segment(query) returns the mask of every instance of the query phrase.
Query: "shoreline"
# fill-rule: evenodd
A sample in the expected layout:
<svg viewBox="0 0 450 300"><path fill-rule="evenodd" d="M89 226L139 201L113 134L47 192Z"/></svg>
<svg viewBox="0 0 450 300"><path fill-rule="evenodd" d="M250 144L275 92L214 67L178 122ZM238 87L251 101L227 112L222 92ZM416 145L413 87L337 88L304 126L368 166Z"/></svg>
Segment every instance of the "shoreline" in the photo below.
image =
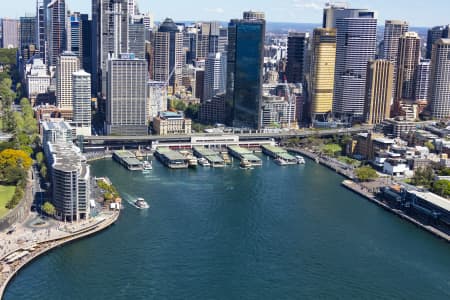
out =
<svg viewBox="0 0 450 300"><path fill-rule="evenodd" d="M102 222L98 223L92 227L90 227L81 232L76 233L70 236L64 237L60 239L55 240L55 239L42 242L37 244L44 247L36 252L32 254L23 261L19 263L3 282L1 283L0 290L0 299L3 299L4 293L12 279L18 274L20 270L36 259L45 254L59 247L84 238L92 236L105 230L115 224L118 219L120 215L120 211L116 211L107 218Z"/></svg>
<svg viewBox="0 0 450 300"><path fill-rule="evenodd" d="M394 209L388 205L381 201L377 199L372 193L364 191L365 190L360 189L358 185L354 182L350 180L345 180L342 182L342 186L355 193L365 198L370 202L382 208L387 211L388 211L401 218L408 221L414 225L427 232L432 234L436 237L440 238L450 244L450 235L447 234L434 227L425 225L416 219L407 215L403 211Z"/></svg>

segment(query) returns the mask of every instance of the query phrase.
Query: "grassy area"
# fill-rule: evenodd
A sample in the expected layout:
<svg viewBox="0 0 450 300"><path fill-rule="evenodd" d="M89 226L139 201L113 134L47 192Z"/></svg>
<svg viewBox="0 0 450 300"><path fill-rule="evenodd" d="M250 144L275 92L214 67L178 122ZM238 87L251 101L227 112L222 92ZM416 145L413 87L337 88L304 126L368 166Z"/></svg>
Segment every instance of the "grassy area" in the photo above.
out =
<svg viewBox="0 0 450 300"><path fill-rule="evenodd" d="M343 156L339 156L341 157L338 157L338 160L346 164L351 165L357 167L359 167L361 164L361 162L357 160L347 157Z"/></svg>
<svg viewBox="0 0 450 300"><path fill-rule="evenodd" d="M0 185L0 217L3 217L9 210L5 207L7 203L11 200L15 192L16 187L14 186L4 186Z"/></svg>

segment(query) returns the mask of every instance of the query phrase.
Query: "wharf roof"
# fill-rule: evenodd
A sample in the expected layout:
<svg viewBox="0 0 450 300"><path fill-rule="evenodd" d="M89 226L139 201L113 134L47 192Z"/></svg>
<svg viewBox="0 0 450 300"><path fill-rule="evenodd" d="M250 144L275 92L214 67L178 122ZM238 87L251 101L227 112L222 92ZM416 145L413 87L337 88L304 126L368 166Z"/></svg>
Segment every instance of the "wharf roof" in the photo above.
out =
<svg viewBox="0 0 450 300"><path fill-rule="evenodd" d="M414 194L421 199L425 200L425 201L430 203L447 211L448 212L450 212L450 201L447 199L430 192L422 192L413 190L408 192Z"/></svg>
<svg viewBox="0 0 450 300"><path fill-rule="evenodd" d="M279 147L268 145L264 145L261 147L275 154L287 153L288 152L284 149Z"/></svg>
<svg viewBox="0 0 450 300"><path fill-rule="evenodd" d="M194 146L194 150L200 153L201 155L206 156L217 156L217 153L214 151L204 147L200 147L196 146L195 148Z"/></svg>
<svg viewBox="0 0 450 300"><path fill-rule="evenodd" d="M261 161L261 159L255 155L253 154L245 154L243 155L243 159L244 159L251 162L257 161L257 162Z"/></svg>
<svg viewBox="0 0 450 300"><path fill-rule="evenodd" d="M136 158L136 157L132 152L124 150L120 150L118 151L114 151L114 154L123 159L128 158Z"/></svg>
<svg viewBox="0 0 450 300"><path fill-rule="evenodd" d="M239 154L240 155L254 154L253 153L252 151L245 148L244 148L237 146L229 146L229 149Z"/></svg>
<svg viewBox="0 0 450 300"><path fill-rule="evenodd" d="M288 153L278 153L277 155L284 160L288 160L289 161L293 160L297 160L296 158Z"/></svg>
<svg viewBox="0 0 450 300"><path fill-rule="evenodd" d="M172 150L168 148L158 148L157 151L160 154L166 157L170 160L185 160L186 158L180 153Z"/></svg>

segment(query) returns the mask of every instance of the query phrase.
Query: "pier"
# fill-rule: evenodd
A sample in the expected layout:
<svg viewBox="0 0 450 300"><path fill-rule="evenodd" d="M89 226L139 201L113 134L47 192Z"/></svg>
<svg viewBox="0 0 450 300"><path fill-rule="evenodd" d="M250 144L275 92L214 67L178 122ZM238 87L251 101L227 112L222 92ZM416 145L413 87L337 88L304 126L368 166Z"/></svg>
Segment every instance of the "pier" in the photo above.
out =
<svg viewBox="0 0 450 300"><path fill-rule="evenodd" d="M403 211L398 209L393 208L386 203L378 199L373 193L362 187L357 183L353 181L349 180L345 180L342 184L343 186L352 191L367 199L371 202L392 213L403 219L407 220L416 226L450 243L450 235L432 226L424 224L417 219L412 217L408 215Z"/></svg>
<svg viewBox="0 0 450 300"><path fill-rule="evenodd" d="M175 151L168 148L167 148L162 147L157 149L154 155L159 160L170 169L184 169L188 168L189 164L188 163L188 159L185 157L180 153Z"/></svg>
<svg viewBox="0 0 450 300"><path fill-rule="evenodd" d="M131 171L136 171L143 170L143 166L142 162L137 159L136 155L129 151L119 150L121 151L114 151L112 157L113 159L126 168Z"/></svg>
<svg viewBox="0 0 450 300"><path fill-rule="evenodd" d="M225 167L225 162L224 160L219 154L212 150L204 147L193 147L193 153L196 157L200 158L204 158L210 163L211 167Z"/></svg>
<svg viewBox="0 0 450 300"><path fill-rule="evenodd" d="M288 153L288 151L282 148L274 146L268 145L262 145L261 148L262 148L262 152L267 155L276 160L279 159L285 162L285 164L290 165L296 164L298 163L298 159Z"/></svg>
<svg viewBox="0 0 450 300"><path fill-rule="evenodd" d="M236 158L240 160L245 160L249 162L254 166L261 166L262 164L262 160L254 154L251 150L237 146L229 146L228 149L231 155Z"/></svg>

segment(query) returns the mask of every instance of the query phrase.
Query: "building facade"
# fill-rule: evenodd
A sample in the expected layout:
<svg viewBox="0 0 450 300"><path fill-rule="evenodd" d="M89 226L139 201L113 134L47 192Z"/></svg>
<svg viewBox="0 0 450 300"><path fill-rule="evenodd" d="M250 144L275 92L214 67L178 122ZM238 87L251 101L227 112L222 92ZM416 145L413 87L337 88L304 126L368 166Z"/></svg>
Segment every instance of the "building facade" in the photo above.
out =
<svg viewBox="0 0 450 300"><path fill-rule="evenodd" d="M393 64L394 68L393 87L393 92L392 99L394 99L396 92L396 84L397 76L398 60L399 42L401 37L407 32L408 32L409 26L408 22L399 20L386 20L384 30L384 38L383 53L382 58L389 60Z"/></svg>
<svg viewBox="0 0 450 300"><path fill-rule="evenodd" d="M415 88L414 99L416 103L421 102L428 103L428 94L430 83L429 76L430 78L430 72L431 60L427 59L422 59L417 67L415 77Z"/></svg>
<svg viewBox="0 0 450 300"><path fill-rule="evenodd" d="M110 59L108 62L107 103L106 116L106 131L108 135L148 135L147 97L146 93L147 89L146 87L148 79L147 64L145 60L138 59L134 59L132 55L122 54L120 58Z"/></svg>
<svg viewBox="0 0 450 300"><path fill-rule="evenodd" d="M80 69L80 61L77 55L71 52L64 52L57 60L57 69L56 73L57 83L57 92L56 96L57 102L57 106L62 109L68 109L72 110L73 106L72 102L73 98L72 92L73 92L72 78L72 74Z"/></svg>
<svg viewBox="0 0 450 300"><path fill-rule="evenodd" d="M72 76L73 94L72 92L73 98L72 102L73 104L73 127L75 127L77 135L90 136L91 134L91 122L92 118L91 105L91 75L83 70L78 71L73 73Z"/></svg>
<svg viewBox="0 0 450 300"><path fill-rule="evenodd" d="M227 58L225 53L218 52L214 53L213 52L208 55L206 60L204 78L203 101L211 99L218 94L223 94L226 90L226 66Z"/></svg>
<svg viewBox="0 0 450 300"><path fill-rule="evenodd" d="M307 54L309 37L309 33L297 32L290 32L288 36L287 55L286 73L287 83L302 83L304 79L304 75L306 64L306 58Z"/></svg>
<svg viewBox="0 0 450 300"><path fill-rule="evenodd" d="M179 30L177 26L172 19L167 18L161 25L155 34L154 41L154 58L153 79L156 81L168 82L171 88L168 94L172 94L178 90L182 85L182 73L185 60L183 46L183 35Z"/></svg>
<svg viewBox="0 0 450 300"><path fill-rule="evenodd" d="M336 61L333 102L333 113L340 119L344 121L351 122L355 119L362 119L364 110L366 76L367 62L375 58L377 46L376 42L377 34L377 21L375 12L367 10L359 10L353 9L348 11L344 10L344 16L336 18L337 39L336 50Z"/></svg>
<svg viewBox="0 0 450 300"><path fill-rule="evenodd" d="M192 121L185 118L183 112L162 112L158 117L154 118L153 122L153 126L154 130L157 135L182 135L191 134L192 130Z"/></svg>
<svg viewBox="0 0 450 300"><path fill-rule="evenodd" d="M59 55L63 53L67 49L66 20L66 12L67 10L65 0L53 0L48 6L47 32L46 36L48 41L48 65L54 67L56 66Z"/></svg>
<svg viewBox="0 0 450 300"><path fill-rule="evenodd" d="M388 60L375 60L369 62L367 67L366 90L365 108L364 110L365 122L369 124L378 124L390 117L391 102L394 68L392 62Z"/></svg>
<svg viewBox="0 0 450 300"><path fill-rule="evenodd" d="M317 121L326 121L328 116L331 114L333 101L334 76L336 57L336 29L319 28L314 30L312 42L311 59L310 83L311 117L312 122Z"/></svg>
<svg viewBox="0 0 450 300"><path fill-rule="evenodd" d="M430 75L430 88L429 93L430 109L432 117L436 119L446 119L450 117L450 59L449 61L450 53L450 39L438 39L433 46Z"/></svg>
<svg viewBox="0 0 450 300"><path fill-rule="evenodd" d="M3 43L2 47L11 49L12 48L19 48L20 45L19 40L19 20L5 18L3 19L2 20L2 32L3 40L2 38Z"/></svg>
<svg viewBox="0 0 450 300"><path fill-rule="evenodd" d="M262 20L251 21L245 20L232 20L229 24L228 31L229 36L228 41L227 66L227 91L226 100L231 109L230 114L227 118L227 123L231 124L236 127L241 127L258 128L260 124L261 114L262 91L263 77L263 59L266 21Z"/></svg>
<svg viewBox="0 0 450 300"><path fill-rule="evenodd" d="M436 41L442 38L450 38L449 34L450 30L450 25L445 25L441 26L437 26L432 28L428 30L427 39L426 55L425 58L427 59L431 59L433 46Z"/></svg>

